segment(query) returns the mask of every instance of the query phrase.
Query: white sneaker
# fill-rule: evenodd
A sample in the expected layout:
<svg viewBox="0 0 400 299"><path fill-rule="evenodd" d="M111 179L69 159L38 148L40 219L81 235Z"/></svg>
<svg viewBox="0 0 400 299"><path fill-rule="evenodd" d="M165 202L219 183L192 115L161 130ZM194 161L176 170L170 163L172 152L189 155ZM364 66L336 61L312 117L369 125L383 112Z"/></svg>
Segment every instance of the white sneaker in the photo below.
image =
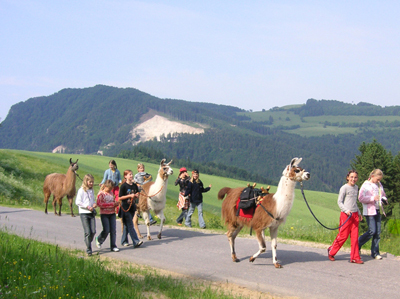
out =
<svg viewBox="0 0 400 299"><path fill-rule="evenodd" d="M382 256L380 255L376 255L375 258L377 260L382 260Z"/></svg>
<svg viewBox="0 0 400 299"><path fill-rule="evenodd" d="M124 243L123 246L128 247L129 245L129 243Z"/></svg>
<svg viewBox="0 0 400 299"><path fill-rule="evenodd" d="M119 248L115 247L111 250L114 252L119 252L120 251Z"/></svg>
<svg viewBox="0 0 400 299"><path fill-rule="evenodd" d="M96 247L100 249L101 249L101 244L98 240L98 237L95 238Z"/></svg>

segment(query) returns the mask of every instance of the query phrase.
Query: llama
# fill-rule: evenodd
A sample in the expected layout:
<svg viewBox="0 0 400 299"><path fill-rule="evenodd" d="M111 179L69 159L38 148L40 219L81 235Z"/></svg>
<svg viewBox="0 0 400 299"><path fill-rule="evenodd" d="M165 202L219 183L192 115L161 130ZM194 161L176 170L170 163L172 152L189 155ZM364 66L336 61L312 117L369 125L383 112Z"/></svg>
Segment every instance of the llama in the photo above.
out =
<svg viewBox="0 0 400 299"><path fill-rule="evenodd" d="M169 163L165 164L166 159L163 159L160 164L160 167L155 181L146 183L147 184L142 185L142 190L140 193L139 202L137 206L138 212L143 212L143 217L147 226L147 239L151 241L150 230L150 225L149 218L148 214L150 209L154 211L156 215L160 218L161 222L159 232L157 236L160 240L163 226L165 219L163 211L165 207L166 201L167 185L168 181L168 177L173 174L173 170L169 165L171 164L172 160ZM138 228L138 218L136 213L133 220L134 226L139 238L143 238Z"/></svg>
<svg viewBox="0 0 400 299"><path fill-rule="evenodd" d="M78 159L73 163L70 158L70 165L66 174L53 173L46 176L43 187L44 197L44 201L46 205L45 209L45 213L48 214L47 210L49 198L53 193L53 203L54 211L55 215L61 216L61 212L62 202L63 197L67 196L68 199L72 217L75 217L72 206L74 195L75 197L76 191L75 185L76 179L76 172L79 168L77 163ZM59 207L59 212L57 215L56 209L56 205L58 201Z"/></svg>
<svg viewBox="0 0 400 299"><path fill-rule="evenodd" d="M231 255L233 262L241 261L236 257L235 246L235 239L244 225L252 227L256 234L259 245L259 251L252 256L249 261L252 262L262 253L266 251L265 237L264 233L265 229L269 227L270 231L272 254L273 261L275 268L282 268L281 264L278 263L276 251L277 245L277 236L279 225L285 222L288 215L292 207L295 195L294 190L297 182L301 182L310 178L310 173L297 166L303 158L293 158L290 164L286 166L282 174L276 193L271 193L266 195L260 199L260 204L264 207L257 207L254 214L253 218L249 220L236 215L237 209L236 204L244 187L235 188L223 187L218 194L218 199L223 200L226 194L225 200L223 201L221 210L225 223L228 227L227 235L231 250ZM273 215L273 218L266 212L267 211Z"/></svg>

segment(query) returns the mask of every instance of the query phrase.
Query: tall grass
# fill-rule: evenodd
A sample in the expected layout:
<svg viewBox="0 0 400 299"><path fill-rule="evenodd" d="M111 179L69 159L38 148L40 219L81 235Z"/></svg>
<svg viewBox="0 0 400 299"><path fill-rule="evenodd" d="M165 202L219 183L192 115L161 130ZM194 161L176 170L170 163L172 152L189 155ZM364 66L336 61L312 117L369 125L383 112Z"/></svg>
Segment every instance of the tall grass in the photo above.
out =
<svg viewBox="0 0 400 299"><path fill-rule="evenodd" d="M0 298L161 298L237 298L237 297L212 287L211 284L202 284L172 277L157 274L154 269L137 266L132 266L132 263L100 258L100 256L84 257L82 252L62 249L57 246L23 238L0 230L0 294Z"/></svg>

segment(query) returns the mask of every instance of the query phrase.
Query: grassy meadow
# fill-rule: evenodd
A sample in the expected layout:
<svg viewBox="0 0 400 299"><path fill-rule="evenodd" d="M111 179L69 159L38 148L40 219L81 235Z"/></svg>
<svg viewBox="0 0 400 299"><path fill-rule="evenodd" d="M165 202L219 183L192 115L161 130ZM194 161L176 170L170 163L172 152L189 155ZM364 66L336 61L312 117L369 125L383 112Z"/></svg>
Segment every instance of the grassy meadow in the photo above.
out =
<svg viewBox="0 0 400 299"><path fill-rule="evenodd" d="M79 168L78 173L81 178L87 173L91 173L95 179L95 195L99 190L98 183L102 181L103 173L108 167L110 157L87 155L58 154L10 150L0 150L0 205L30 208L44 211L43 193L42 188L46 175L53 172L66 173L70 157L74 161L78 159ZM330 244L338 232L324 229L314 220L303 199L300 189L295 189L296 196L292 210L287 219L286 224L281 226L278 235L279 239L291 239L309 241ZM225 233L225 228L221 219L220 210L222 201L217 200L217 193L224 186L235 187L245 186L247 182L204 174L199 175L205 186L212 184L211 190L204 194L204 216L207 227L221 233ZM337 228L339 216L339 209L337 205L337 194L312 191L307 191L307 181L304 185L306 197L314 213L324 225ZM176 206L179 188L173 185L177 177L179 168L186 165L177 165L171 164L174 173L168 182L167 205L164 212L167 225L177 225L175 221L180 213ZM396 246L392 245L393 237L383 233L381 242L383 251L387 251L399 255L400 249ZM116 158L118 169L122 172L126 169L131 169L135 174L137 165L140 161L129 160ZM160 165L146 163L146 171L155 177ZM68 202L64 198L62 213L70 214ZM193 226L198 228L197 211L192 218ZM49 213L54 213L51 204L52 197L49 202ZM81 186L81 181L77 177L76 184L77 189ZM244 229L240 234L249 235L249 229ZM270 192L275 192L277 186L271 186ZM74 203L74 213L78 214L78 210ZM344 246L350 246L348 241ZM282 170L286 166L282 164Z"/></svg>
<svg viewBox="0 0 400 299"><path fill-rule="evenodd" d="M304 137L321 136L326 134L330 134L334 135L350 133L351 134L357 134L359 128L351 127L324 126L324 122L337 123L365 123L369 121L374 121L389 122L400 121L400 116L395 115L391 116L332 116L326 115L322 116L306 117L301 118L300 116L292 111L284 110L275 111L267 110L269 111L249 112L241 112L237 114L249 116L253 121L268 121L272 115L274 121L272 125L268 125L269 127L290 126L297 125L301 127L290 130L286 130L287 132L300 135Z"/></svg>

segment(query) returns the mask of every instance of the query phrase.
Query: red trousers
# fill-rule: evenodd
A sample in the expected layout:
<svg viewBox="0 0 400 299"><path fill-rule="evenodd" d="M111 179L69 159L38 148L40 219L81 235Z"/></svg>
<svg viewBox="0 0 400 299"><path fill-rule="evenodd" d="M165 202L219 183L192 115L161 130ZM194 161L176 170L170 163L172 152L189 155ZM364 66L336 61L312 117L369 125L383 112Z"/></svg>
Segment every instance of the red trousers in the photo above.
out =
<svg viewBox="0 0 400 299"><path fill-rule="evenodd" d="M330 255L335 256L342 246L346 241L350 234L351 242L351 249L350 260L359 260L360 258L359 251L358 236L359 216L357 212L354 212L347 222L339 230L339 232L331 247L330 251ZM344 223L348 217L348 215L341 211L340 218L340 226Z"/></svg>

